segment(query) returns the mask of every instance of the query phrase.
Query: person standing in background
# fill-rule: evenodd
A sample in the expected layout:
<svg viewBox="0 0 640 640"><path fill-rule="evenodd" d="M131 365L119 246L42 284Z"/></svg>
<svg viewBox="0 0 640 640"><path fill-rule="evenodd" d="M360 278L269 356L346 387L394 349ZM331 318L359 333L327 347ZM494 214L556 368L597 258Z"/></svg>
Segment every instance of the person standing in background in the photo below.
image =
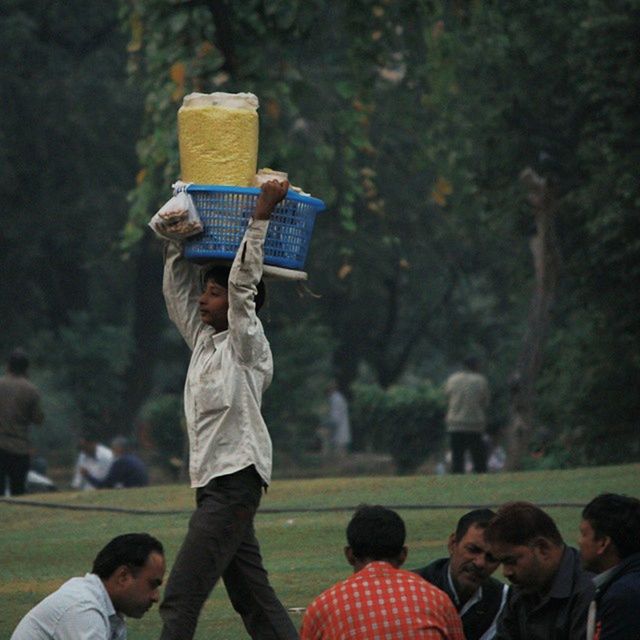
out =
<svg viewBox="0 0 640 640"><path fill-rule="evenodd" d="M27 378L29 363L26 353L21 349L16 349L10 354L6 375L0 377L0 496L5 496L8 485L11 495L16 496L24 494L26 479L30 463L30 444L28 428L30 424L41 424L44 420L39 391Z"/></svg>
<svg viewBox="0 0 640 640"><path fill-rule="evenodd" d="M328 420L331 427L331 445L333 449L339 456L343 456L348 452L351 441L351 430L348 409L348 404L346 399L339 389L336 382L332 381L328 385L326 390L328 403Z"/></svg>
<svg viewBox="0 0 640 640"><path fill-rule="evenodd" d="M465 452L469 450L473 463L473 470L477 473L483 473L487 471L487 457L485 444L483 439L486 429L486 412L489 405L490 396L489 385L486 377L479 372L479 363L476 357L466 357L463 370L452 374L446 381L444 390L448 400L448 408L446 416L447 431L450 435L450 441L452 453L452 473L464 473L464 460Z"/></svg>

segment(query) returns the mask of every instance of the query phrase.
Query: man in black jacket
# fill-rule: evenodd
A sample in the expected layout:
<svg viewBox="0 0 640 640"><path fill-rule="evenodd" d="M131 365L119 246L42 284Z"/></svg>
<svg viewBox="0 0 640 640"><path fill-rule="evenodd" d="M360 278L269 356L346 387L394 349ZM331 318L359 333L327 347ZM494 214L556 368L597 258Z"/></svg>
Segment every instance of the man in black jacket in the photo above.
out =
<svg viewBox="0 0 640 640"><path fill-rule="evenodd" d="M598 574L594 579L596 590L595 599L590 608L587 635L588 640L637 640L640 636L640 499L608 493L597 496L583 509L580 527L579 545L582 562L585 568Z"/></svg>
<svg viewBox="0 0 640 640"><path fill-rule="evenodd" d="M415 572L447 593L461 616L466 640L491 640L495 634L497 619L507 599L509 587L490 576L498 566L497 561L490 556L483 532L495 513L488 509L478 509L465 514L458 522L455 532L450 535L448 543L449 557L437 560Z"/></svg>
<svg viewBox="0 0 640 640"><path fill-rule="evenodd" d="M556 525L550 516L533 504L526 502L512 502L502 506L485 531L485 537L489 545L492 556L502 563L504 575L514 586L513 592L498 622L496 640L584 640L589 607L595 593L591 574L584 571L581 567L577 550L566 546Z"/></svg>

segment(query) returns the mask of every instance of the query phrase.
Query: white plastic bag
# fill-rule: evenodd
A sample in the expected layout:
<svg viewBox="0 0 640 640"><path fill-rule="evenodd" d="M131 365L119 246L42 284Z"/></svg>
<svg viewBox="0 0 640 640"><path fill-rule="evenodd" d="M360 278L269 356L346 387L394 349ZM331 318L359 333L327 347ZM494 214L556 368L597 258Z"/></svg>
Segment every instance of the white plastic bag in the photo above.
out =
<svg viewBox="0 0 640 640"><path fill-rule="evenodd" d="M203 227L192 199L186 190L189 185L182 182L178 182L173 185L174 191L174 196L158 210L149 223L152 230L161 238L179 240L195 235L202 232Z"/></svg>

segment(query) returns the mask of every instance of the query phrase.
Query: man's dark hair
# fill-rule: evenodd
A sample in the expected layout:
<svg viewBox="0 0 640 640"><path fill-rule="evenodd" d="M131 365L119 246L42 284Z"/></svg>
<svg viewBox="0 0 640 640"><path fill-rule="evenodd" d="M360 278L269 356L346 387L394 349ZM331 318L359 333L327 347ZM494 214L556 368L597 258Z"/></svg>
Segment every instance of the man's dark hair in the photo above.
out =
<svg viewBox="0 0 640 640"><path fill-rule="evenodd" d="M164 555L163 546L157 539L146 533L129 533L115 537L98 553L93 564L92 572L103 579L108 579L118 567L125 565L129 567L134 574L145 565L150 554L154 552Z"/></svg>
<svg viewBox="0 0 640 640"><path fill-rule="evenodd" d="M379 505L362 505L355 512L347 528L347 541L352 550L355 557L359 560L389 560L397 558L401 553L405 543L406 531L403 520L396 512Z"/></svg>
<svg viewBox="0 0 640 640"><path fill-rule="evenodd" d="M597 537L609 536L614 544L621 560L633 554L640 552L640 501L636 498L618 494L608 493L602 493L595 498L582 510L582 518L590 523Z"/></svg>
<svg viewBox="0 0 640 640"><path fill-rule="evenodd" d="M20 348L16 348L11 353L8 360L8 370L15 375L25 375L29 366L29 360L25 351Z"/></svg>
<svg viewBox="0 0 640 640"><path fill-rule="evenodd" d="M204 285L210 280L223 287L228 290L228 280L231 268L226 265L214 265L205 271L202 281ZM262 279L257 286L257 292L254 299L256 307L256 312L259 312L265 301L266 297L266 288Z"/></svg>
<svg viewBox="0 0 640 640"><path fill-rule="evenodd" d="M540 508L529 502L510 502L501 506L485 530L485 539L490 543L501 543L513 545L528 545L535 539L539 537L547 538L557 545L564 544L562 537L553 519Z"/></svg>
<svg viewBox="0 0 640 640"><path fill-rule="evenodd" d="M489 523L495 516L495 512L490 509L477 509L469 512L462 516L459 520L456 527L455 536L456 540L459 541L464 537L471 526L476 526L485 530Z"/></svg>

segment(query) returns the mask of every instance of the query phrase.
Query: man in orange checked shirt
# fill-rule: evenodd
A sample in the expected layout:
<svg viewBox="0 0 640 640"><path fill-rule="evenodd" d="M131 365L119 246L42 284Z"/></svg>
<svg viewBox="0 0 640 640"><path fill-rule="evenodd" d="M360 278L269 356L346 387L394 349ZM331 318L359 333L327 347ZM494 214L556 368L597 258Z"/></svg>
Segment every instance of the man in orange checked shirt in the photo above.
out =
<svg viewBox="0 0 640 640"><path fill-rule="evenodd" d="M462 625L456 609L446 594L414 573L400 569L407 556L405 524L398 514L382 506L362 506L357 510L347 528L346 558L355 570L352 576L328 589L316 598L307 609L302 622L301 640L340 640L344 638L359 640L406 640L410 639L433 640L464 640Z"/></svg>

